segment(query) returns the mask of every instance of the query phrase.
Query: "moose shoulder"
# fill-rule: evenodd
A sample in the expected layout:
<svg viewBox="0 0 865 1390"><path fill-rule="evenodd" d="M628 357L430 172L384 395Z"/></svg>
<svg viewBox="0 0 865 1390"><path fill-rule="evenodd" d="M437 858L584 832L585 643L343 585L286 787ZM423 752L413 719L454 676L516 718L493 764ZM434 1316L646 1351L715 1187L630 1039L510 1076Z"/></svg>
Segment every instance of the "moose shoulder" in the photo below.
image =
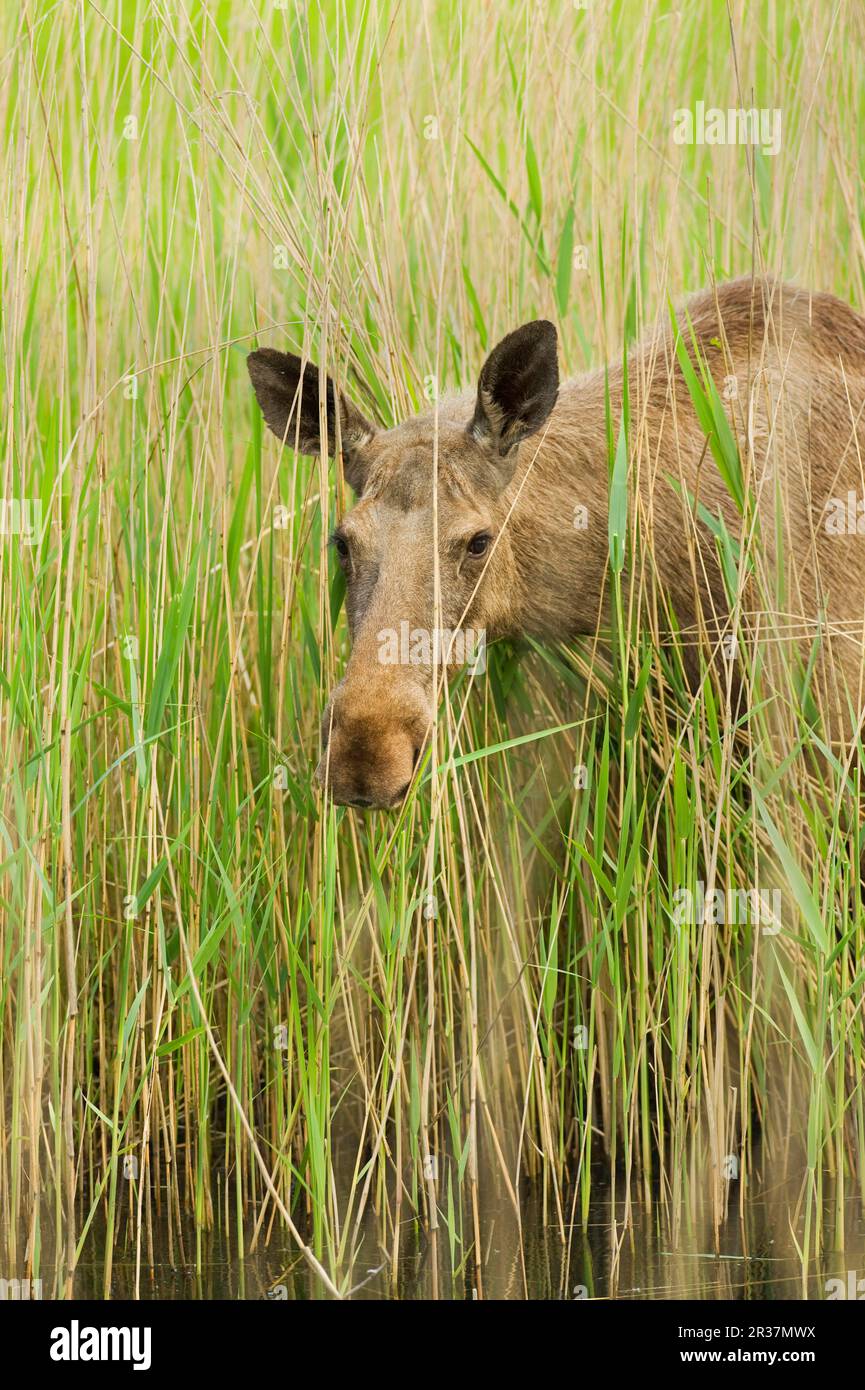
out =
<svg viewBox="0 0 865 1390"><path fill-rule="evenodd" d="M565 639L602 628L609 622L607 391L614 423L622 416L625 374L620 364L559 384L555 328L538 320L506 336L487 358L474 393L447 397L433 411L380 431L310 363L268 348L249 355L249 373L266 422L281 440L308 453L341 453L346 478L359 498L331 538L347 581L346 607L353 647L345 673L329 700L322 721L322 755L317 774L338 802L364 807L400 804L430 731L443 664L466 659L495 637L529 635ZM833 731L854 726L860 713L865 596L865 479L864 474L865 320L839 300L765 279L741 279L702 293L679 315L680 339L666 326L650 336L628 355L629 459L642 554L664 599L652 628L690 648L696 670L698 643L709 652L730 632L730 604L716 541L720 518L733 540L742 540L743 510L714 460L682 366L710 373L738 448L742 472L755 506L743 514L760 532L760 570L738 596L736 623L763 632L772 647L812 655L815 689Z"/></svg>

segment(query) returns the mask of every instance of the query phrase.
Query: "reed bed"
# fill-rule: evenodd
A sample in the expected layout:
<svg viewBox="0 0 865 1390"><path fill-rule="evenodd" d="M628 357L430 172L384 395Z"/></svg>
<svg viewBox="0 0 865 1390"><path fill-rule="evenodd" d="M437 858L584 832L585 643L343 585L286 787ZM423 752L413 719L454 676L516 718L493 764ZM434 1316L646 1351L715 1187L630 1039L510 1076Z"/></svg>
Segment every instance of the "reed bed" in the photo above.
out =
<svg viewBox="0 0 865 1390"><path fill-rule="evenodd" d="M377 421L394 423L445 389L469 385L498 337L532 316L555 320L566 375L612 360L687 291L764 266L864 305L862 15L854 3L651 4L407 3L29 0L3 11L2 498L20 500L31 523L0 536L0 1233L6 1277L43 1277L55 1294L74 1293L77 1267L98 1262L105 1296L121 1251L141 1277L180 1248L200 1263L213 1226L229 1232L237 1259L284 1235L308 1267L311 1292L350 1294L373 1263L394 1281L418 1244L432 1251L433 1294L484 1293L501 1222L541 1221L564 1251L605 1201L617 1250L637 1219L661 1221L671 1249L716 1248L756 1193L774 1193L806 1278L827 1250L842 1250L865 1197L863 941L856 772L810 755L813 713L791 695L784 775L769 754L755 661L740 724L710 673L696 696L652 637L651 526L626 507L628 545L642 584L618 609L618 630L569 649L492 646L486 675L451 682L427 770L400 816L358 815L326 804L312 786L320 710L348 654L341 590L326 538L350 499L330 468L265 439L243 360L254 345L288 346L324 363ZM677 888L753 886L771 862L783 890L783 929L774 935L749 922L681 930L674 917ZM673 142L673 111L698 102L781 110L779 151Z"/></svg>

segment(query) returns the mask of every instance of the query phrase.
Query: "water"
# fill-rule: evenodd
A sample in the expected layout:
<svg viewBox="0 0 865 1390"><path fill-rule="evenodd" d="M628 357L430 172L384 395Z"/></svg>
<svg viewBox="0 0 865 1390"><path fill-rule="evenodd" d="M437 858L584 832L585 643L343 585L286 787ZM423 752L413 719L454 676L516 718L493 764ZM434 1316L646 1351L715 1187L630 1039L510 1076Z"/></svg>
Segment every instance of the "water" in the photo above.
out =
<svg viewBox="0 0 865 1390"><path fill-rule="evenodd" d="M788 1189L749 1200L741 1218L734 1204L720 1234L720 1251L712 1252L710 1211L691 1206L674 1247L668 1212L662 1207L630 1206L631 1226L624 1226L625 1203L599 1190L593 1199L587 1228L566 1219L564 1243L554 1214L545 1211L539 1192L523 1192L521 1231L509 1202L482 1205L480 1273L470 1255L460 1268L459 1245L452 1261L449 1232L428 1233L410 1219L401 1226L395 1262L392 1232L386 1249L370 1220L353 1259L344 1269L345 1284L353 1299L611 1299L794 1300L849 1296L859 1279L865 1296L865 1223L860 1202L850 1198L844 1204L844 1248L801 1262L790 1233L789 1219L797 1214ZM154 1265L143 1257L137 1269L134 1240L116 1250L111 1279L111 1297L164 1300L269 1299L296 1301L327 1296L290 1240L278 1228L240 1256L234 1231L201 1232L198 1258L194 1230L154 1231ZM104 1269L101 1261L84 1259L75 1274L74 1297L101 1299ZM834 1200L825 1200L825 1239L830 1245L835 1213ZM88 1243L91 1251L101 1248L98 1229ZM245 1240L252 1246L255 1225L250 1221ZM44 1272L44 1288L50 1286L50 1273Z"/></svg>

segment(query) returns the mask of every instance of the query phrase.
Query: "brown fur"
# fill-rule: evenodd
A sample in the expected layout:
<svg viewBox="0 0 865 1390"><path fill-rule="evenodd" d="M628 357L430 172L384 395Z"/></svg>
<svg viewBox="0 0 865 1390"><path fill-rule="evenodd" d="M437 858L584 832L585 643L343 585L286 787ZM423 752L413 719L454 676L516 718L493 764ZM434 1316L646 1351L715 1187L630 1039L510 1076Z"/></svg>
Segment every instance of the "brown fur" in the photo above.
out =
<svg viewBox="0 0 865 1390"><path fill-rule="evenodd" d="M382 806L400 802L430 728L435 677L431 666L381 664L382 630L468 627L492 638L531 634L559 640L594 631L608 623L608 446L605 419L605 372L598 371L557 386L554 330L544 323L529 325L500 344L484 368L477 392L452 397L392 430L376 431L346 400L327 396L327 448L343 445L346 475L361 497L342 522L339 534L347 548L347 609L353 648L345 675L330 699L322 724L324 750L318 773L337 801ZM865 436L865 320L838 299L765 280L742 279L702 293L686 306L697 342L719 388L736 392L726 406L760 518L763 563L742 599L741 622L764 633L778 658L795 649L805 661L824 612L829 626L821 641L814 686L836 732L861 710L865 535L828 535L824 520L829 499L865 493L861 449ZM728 607L712 534L694 515L689 494L738 535L742 522L710 454L675 355L669 322L629 354L630 456L639 527L683 639L711 645L728 629ZM298 359L275 353L252 355L250 372L270 427L309 448L320 445L318 392L311 401ZM621 363L608 370L613 420L620 420L624 380ZM466 543L485 533L493 539L482 559L469 555ZM434 622L434 533L437 537L440 619ZM575 505L587 507L588 529L574 528ZM662 613L655 625L660 637L670 627Z"/></svg>

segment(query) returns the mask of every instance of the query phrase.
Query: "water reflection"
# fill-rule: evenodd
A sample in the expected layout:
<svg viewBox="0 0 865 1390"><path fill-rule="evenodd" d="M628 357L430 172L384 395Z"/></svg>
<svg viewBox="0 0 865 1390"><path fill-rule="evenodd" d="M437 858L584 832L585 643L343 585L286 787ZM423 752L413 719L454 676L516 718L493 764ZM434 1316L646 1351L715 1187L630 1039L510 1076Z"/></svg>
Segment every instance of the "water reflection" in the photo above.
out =
<svg viewBox="0 0 865 1390"><path fill-rule="evenodd" d="M351 1262L344 1267L342 1285L354 1299L722 1299L775 1300L851 1296L858 1280L865 1279L865 1224L860 1203L848 1198L840 1207L829 1193L824 1208L827 1234L843 1209L845 1248L803 1263L788 1225L791 1211L787 1193L768 1193L747 1202L742 1215L734 1204L720 1234L720 1250L711 1251L711 1213L693 1207L679 1227L679 1248L672 1247L670 1217L662 1205L634 1206L595 1189L586 1228L568 1221L563 1229L544 1212L542 1194L529 1190L522 1194L520 1221L507 1201L486 1202L483 1207L482 1258L478 1266L471 1250L462 1261L445 1225L436 1232L423 1232L413 1220L402 1225L395 1268L392 1247L384 1248L374 1217L366 1221ZM135 1245L115 1251L110 1292L113 1298L298 1300L323 1297L302 1258L278 1229L240 1255L234 1229L196 1233L165 1228L152 1230L153 1265L142 1255L137 1264ZM102 1262L84 1260L76 1271L74 1293L77 1298L102 1298ZM255 1225L251 1219L244 1239L254 1241ZM91 1249L99 1247L99 1232L93 1232Z"/></svg>

